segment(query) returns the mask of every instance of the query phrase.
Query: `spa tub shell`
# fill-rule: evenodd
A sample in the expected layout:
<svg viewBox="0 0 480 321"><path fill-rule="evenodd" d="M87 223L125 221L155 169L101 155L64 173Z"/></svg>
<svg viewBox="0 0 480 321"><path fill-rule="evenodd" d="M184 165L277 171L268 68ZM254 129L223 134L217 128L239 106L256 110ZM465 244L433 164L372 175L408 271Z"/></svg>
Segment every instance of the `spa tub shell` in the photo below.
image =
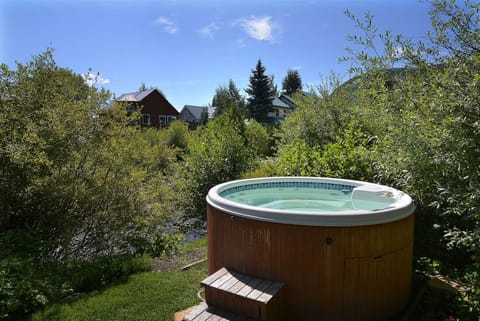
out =
<svg viewBox="0 0 480 321"><path fill-rule="evenodd" d="M254 277L284 282L285 320L385 320L401 312L409 301L411 291L414 215L414 204L407 194L385 186L349 180L303 177L275 177L234 181L218 185L210 190L207 197L208 263L209 274L226 267ZM276 210L246 205L230 201L219 195L223 190L244 184L253 184L283 181L298 181L321 182L329 184L341 184L353 187L352 198L360 199L381 197L390 199L385 207L374 210L356 210L336 212L312 212Z"/></svg>

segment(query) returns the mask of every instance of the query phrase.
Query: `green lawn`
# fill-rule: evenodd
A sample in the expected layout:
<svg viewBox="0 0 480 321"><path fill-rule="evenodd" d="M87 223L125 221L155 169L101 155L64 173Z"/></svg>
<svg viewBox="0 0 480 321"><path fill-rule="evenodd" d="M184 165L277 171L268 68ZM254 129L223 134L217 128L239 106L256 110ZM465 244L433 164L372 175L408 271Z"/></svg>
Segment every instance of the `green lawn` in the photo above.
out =
<svg viewBox="0 0 480 321"><path fill-rule="evenodd" d="M200 288L199 283L207 274L207 263L203 262L183 272L179 268L158 272L147 272L130 276L127 280L115 283L101 290L82 295L66 302L51 305L43 310L32 315L30 320L35 321L72 321L76 320L81 321L99 320L104 321L114 320L118 321L123 320L173 320L174 313L199 303L197 293ZM194 243L195 250L204 251L205 241Z"/></svg>

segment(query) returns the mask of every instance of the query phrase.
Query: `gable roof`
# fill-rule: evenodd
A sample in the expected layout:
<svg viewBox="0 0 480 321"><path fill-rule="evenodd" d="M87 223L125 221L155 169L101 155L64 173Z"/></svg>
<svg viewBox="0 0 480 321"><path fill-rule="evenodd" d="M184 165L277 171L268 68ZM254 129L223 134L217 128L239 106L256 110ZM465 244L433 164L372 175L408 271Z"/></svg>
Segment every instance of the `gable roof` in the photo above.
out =
<svg viewBox="0 0 480 321"><path fill-rule="evenodd" d="M198 121L201 117L201 115L204 109L207 108L208 116L210 118L212 118L214 113L215 113L216 107L199 106L189 105L185 105L182 109L181 114L184 113L184 109L185 111L189 111Z"/></svg>
<svg viewBox="0 0 480 321"><path fill-rule="evenodd" d="M133 92L120 95L116 100L118 101L135 102L139 102L141 101L147 96L154 91L159 91L156 89L149 89L151 90L147 90L138 92Z"/></svg>
<svg viewBox="0 0 480 321"><path fill-rule="evenodd" d="M275 97L272 103L274 107L291 109L295 109L297 107L291 97L285 94L278 95L280 96Z"/></svg>
<svg viewBox="0 0 480 321"><path fill-rule="evenodd" d="M297 106L291 97L285 94L281 94L279 97L279 98L292 108L296 108Z"/></svg>
<svg viewBox="0 0 480 321"><path fill-rule="evenodd" d="M290 108L290 106L281 99L279 97L275 97L272 102L273 106L275 107L286 108Z"/></svg>

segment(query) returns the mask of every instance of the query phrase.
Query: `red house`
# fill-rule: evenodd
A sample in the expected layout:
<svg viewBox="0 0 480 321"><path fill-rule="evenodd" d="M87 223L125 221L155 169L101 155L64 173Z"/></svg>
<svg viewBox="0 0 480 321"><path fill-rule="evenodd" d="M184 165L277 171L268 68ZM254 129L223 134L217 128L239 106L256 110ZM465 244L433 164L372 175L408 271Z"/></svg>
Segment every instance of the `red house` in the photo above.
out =
<svg viewBox="0 0 480 321"><path fill-rule="evenodd" d="M143 91L123 94L116 99L116 101L128 103L127 110L130 113L137 110L141 112L140 124L143 126L147 126L160 128L168 126L170 122L176 120L180 113L170 103L160 91L156 89L151 89Z"/></svg>

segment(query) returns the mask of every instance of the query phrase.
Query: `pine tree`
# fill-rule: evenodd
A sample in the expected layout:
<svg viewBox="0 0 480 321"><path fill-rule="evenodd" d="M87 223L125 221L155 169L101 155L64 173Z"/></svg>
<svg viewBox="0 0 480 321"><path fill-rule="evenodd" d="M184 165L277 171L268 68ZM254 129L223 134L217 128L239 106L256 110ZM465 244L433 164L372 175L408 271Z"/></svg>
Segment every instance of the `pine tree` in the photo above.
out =
<svg viewBox="0 0 480 321"><path fill-rule="evenodd" d="M227 109L230 105L234 104L238 106L241 112L245 114L245 98L241 95L239 90L231 78L229 81L228 87L224 86L220 86L216 89L215 94L212 100L212 106L216 107L215 116L219 115Z"/></svg>
<svg viewBox="0 0 480 321"><path fill-rule="evenodd" d="M271 120L267 113L274 111L272 102L275 97L274 87L272 83L272 79L265 74L266 69L259 58L255 69L251 72L249 87L244 91L250 96L247 98L248 106L249 116L253 118L260 123L267 123Z"/></svg>
<svg viewBox="0 0 480 321"><path fill-rule="evenodd" d="M282 85L282 92L290 96L296 92L300 90L302 90L302 81L299 72L296 70L289 69L291 70L288 70L287 75L283 78Z"/></svg>
<svg viewBox="0 0 480 321"><path fill-rule="evenodd" d="M201 126L206 125L209 120L209 118L208 107L204 107L200 115L199 124Z"/></svg>

